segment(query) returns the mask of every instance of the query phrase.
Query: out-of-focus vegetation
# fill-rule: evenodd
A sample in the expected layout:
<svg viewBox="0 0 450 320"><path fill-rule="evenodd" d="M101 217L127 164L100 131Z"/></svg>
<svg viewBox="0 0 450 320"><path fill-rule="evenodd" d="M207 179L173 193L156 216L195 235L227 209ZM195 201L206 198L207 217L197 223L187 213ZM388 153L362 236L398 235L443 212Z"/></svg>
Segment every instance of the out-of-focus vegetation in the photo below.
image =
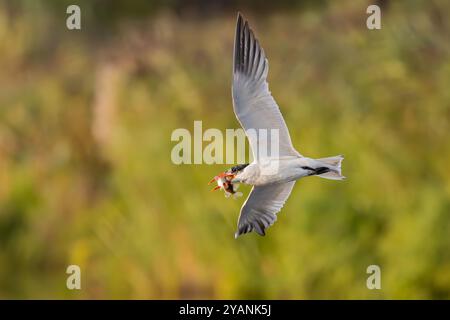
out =
<svg viewBox="0 0 450 320"><path fill-rule="evenodd" d="M448 1L382 1L382 30L372 32L366 28L366 9L371 1L285 2L281 7L261 7L254 2L216 2L217 6L181 5L182 1L161 2L139 1L141 8L117 1L82 1L82 31L68 31L65 26L67 1L30 1L0 2L0 298L370 298L450 298L450 26ZM203 128L239 128L232 112L230 91L233 35L237 9L249 19L270 60L270 87L287 121L294 143L302 154L316 158L344 153L344 183L312 178L299 181L277 221L264 238L251 234L235 240L233 236L242 200L225 199L222 193L211 194L206 183L228 165L173 165L170 159L172 129L185 128L192 130L194 120L203 120ZM69 291L66 287L66 266L77 263L82 269L82 291ZM374 263L382 267L382 290L366 289L366 267Z"/></svg>

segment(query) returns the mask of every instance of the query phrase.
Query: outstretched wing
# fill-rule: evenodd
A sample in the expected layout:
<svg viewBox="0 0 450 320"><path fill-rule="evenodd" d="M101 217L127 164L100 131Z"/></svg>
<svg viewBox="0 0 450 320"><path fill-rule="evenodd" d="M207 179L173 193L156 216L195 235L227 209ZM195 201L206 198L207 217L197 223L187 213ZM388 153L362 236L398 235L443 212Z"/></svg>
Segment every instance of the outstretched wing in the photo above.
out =
<svg viewBox="0 0 450 320"><path fill-rule="evenodd" d="M291 182L253 187L252 191L242 207L238 222L238 229L235 235L236 238L242 234L254 231L261 235L265 235L265 230L275 222L277 218L276 214L281 210L290 194L295 183L295 181Z"/></svg>
<svg viewBox="0 0 450 320"><path fill-rule="evenodd" d="M301 156L294 148L292 144L288 129L278 106L270 93L266 79L268 72L268 62L264 53L248 24L238 12L234 49L234 63L232 91L234 111L238 120L243 128L246 132L251 146L254 159L259 159L258 142L260 147L267 142L258 140L258 138L248 133L250 128L256 130L257 136L260 129L266 129L269 136L272 129L277 129L279 136L279 156ZM266 146L266 150L273 150Z"/></svg>

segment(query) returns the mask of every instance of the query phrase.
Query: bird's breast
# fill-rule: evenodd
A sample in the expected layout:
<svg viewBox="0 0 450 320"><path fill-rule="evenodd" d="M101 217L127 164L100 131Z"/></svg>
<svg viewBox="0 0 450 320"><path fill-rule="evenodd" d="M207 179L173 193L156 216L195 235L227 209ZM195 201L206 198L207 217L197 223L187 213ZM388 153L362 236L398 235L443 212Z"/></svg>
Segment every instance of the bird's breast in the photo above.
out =
<svg viewBox="0 0 450 320"><path fill-rule="evenodd" d="M249 175L246 181L247 184L256 185L254 186L263 185L284 182L294 181L308 175L308 171L302 168L303 165L302 158L294 157L288 157L286 158L276 159L272 159L258 163L258 168L253 172L258 174Z"/></svg>

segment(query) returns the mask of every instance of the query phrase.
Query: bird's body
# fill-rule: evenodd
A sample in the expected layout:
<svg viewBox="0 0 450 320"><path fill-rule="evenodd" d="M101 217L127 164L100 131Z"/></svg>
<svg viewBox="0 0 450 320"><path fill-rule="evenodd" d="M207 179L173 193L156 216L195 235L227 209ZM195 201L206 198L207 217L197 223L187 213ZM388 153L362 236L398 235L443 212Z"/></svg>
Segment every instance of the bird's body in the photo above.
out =
<svg viewBox="0 0 450 320"><path fill-rule="evenodd" d="M335 165L306 157L298 156L294 156L290 157L282 157L274 159L264 159L259 162L251 162L237 177L232 180L233 183L241 183L258 186L294 181L306 176L317 175L322 176L331 180L330 171L333 170L340 173L340 164L338 163ZM321 169L324 171L328 169L331 170L320 174L316 170ZM342 157L338 156L336 161L343 159ZM337 177L337 181L342 178Z"/></svg>
<svg viewBox="0 0 450 320"><path fill-rule="evenodd" d="M234 167L220 175L214 179L222 182L224 178L231 183L231 189L236 182L252 185L253 189L241 209L236 236L253 231L261 235L265 235L265 230L276 221L276 214L280 211L291 192L296 180L308 176L316 175L327 179L342 180L341 169L342 156L314 159L302 156L293 146L288 129L277 104L270 93L266 79L268 72L268 62L264 53L248 24L239 12L237 22L234 48L232 93L234 111L239 122L247 134L253 154L254 161L249 164ZM272 133L274 129L277 133L277 149L276 155L258 152L261 148L268 149L269 143L257 135L250 134L250 129L257 132L262 129Z"/></svg>

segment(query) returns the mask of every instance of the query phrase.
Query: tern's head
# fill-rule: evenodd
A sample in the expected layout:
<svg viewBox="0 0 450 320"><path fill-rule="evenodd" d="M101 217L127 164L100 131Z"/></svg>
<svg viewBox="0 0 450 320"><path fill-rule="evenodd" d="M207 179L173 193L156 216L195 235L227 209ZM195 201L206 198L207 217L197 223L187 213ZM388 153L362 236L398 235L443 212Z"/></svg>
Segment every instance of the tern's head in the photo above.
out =
<svg viewBox="0 0 450 320"><path fill-rule="evenodd" d="M249 164L247 163L248 164L243 164L235 166L226 171L233 175L232 180L233 183L237 183L241 182L241 175Z"/></svg>
<svg viewBox="0 0 450 320"><path fill-rule="evenodd" d="M243 164L235 166L231 168L226 172L228 172L235 175L236 176L242 172L244 171L244 169L250 164L246 163L248 164Z"/></svg>
<svg viewBox="0 0 450 320"><path fill-rule="evenodd" d="M217 182L218 186L213 189L212 191L217 190L221 188L225 188L226 189L227 187L232 185L231 181L238 183L240 181L239 176L244 170L248 165L249 164L241 164L243 165L238 165L231 168L226 171L221 173L213 178L209 183L211 183L215 181Z"/></svg>

